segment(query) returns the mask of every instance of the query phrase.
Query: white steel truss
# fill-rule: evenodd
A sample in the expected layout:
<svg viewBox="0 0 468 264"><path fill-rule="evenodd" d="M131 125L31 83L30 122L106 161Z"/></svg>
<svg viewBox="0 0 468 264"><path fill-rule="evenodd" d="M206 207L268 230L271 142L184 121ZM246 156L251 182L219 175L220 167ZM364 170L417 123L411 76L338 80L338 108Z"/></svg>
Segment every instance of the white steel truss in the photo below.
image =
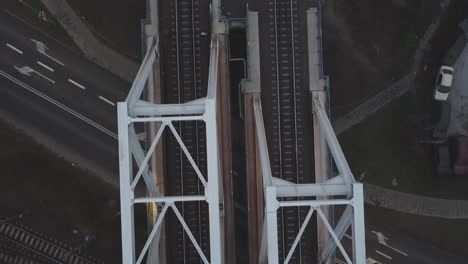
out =
<svg viewBox="0 0 468 264"><path fill-rule="evenodd" d="M338 247L338 249L346 263L365 264L365 239L363 193L362 184L356 182L347 163L322 104L319 96L313 96L313 110L320 123L320 129L324 136L340 175L332 178L325 183L307 184L296 184L272 176L263 121L260 98L258 94L254 99L254 105L255 121L264 187L265 215L262 243L259 263L279 264L278 247L277 211L282 207L303 207L309 210L290 249L284 259L284 264L289 262L314 212L318 215L331 237L326 243L325 249L319 253L319 263L326 263ZM346 206L336 226L330 223L323 211L326 206ZM347 253L351 250L346 250L341 240L351 225L352 249L352 257ZM288 197L296 198L294 200L284 200Z"/></svg>
<svg viewBox="0 0 468 264"><path fill-rule="evenodd" d="M125 102L118 103L119 160L120 170L121 215L122 241L122 256L124 264L142 263L147 255L147 263L158 263L158 249L160 228L168 211L172 210L190 240L204 263L222 263L222 247L220 222L218 145L216 111L216 95L218 70L218 39L214 37L211 46L208 89L206 97L182 104L156 104L140 99L147 80L158 52L158 43L154 42L148 50ZM165 131L173 135L195 172L204 189L204 195L182 196L161 196L157 184L153 177L148 164ZM207 158L207 175L203 175L174 126L173 122L187 122L196 120L205 122L206 126ZM186 223L175 203L193 202L192 201L208 202L209 224L209 243L210 247L209 258L205 254ZM135 246L134 221L134 204L155 204L159 208L156 221L141 251L137 253ZM140 144L134 127L135 123L157 123L159 128L148 150L144 150ZM136 197L135 193L137 185L142 177L149 194L144 197ZM134 161L138 169L136 174L133 173ZM152 260L148 261L151 255Z"/></svg>

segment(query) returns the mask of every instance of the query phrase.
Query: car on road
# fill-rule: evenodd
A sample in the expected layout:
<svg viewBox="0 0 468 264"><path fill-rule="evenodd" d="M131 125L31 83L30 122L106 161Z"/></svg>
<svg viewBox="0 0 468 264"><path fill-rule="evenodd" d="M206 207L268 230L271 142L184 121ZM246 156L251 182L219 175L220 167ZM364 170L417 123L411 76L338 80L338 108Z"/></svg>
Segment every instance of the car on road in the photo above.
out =
<svg viewBox="0 0 468 264"><path fill-rule="evenodd" d="M434 95L434 99L440 101L446 101L448 97L449 92L451 88L453 79L453 74L454 70L452 67L443 65L440 68L435 87Z"/></svg>
<svg viewBox="0 0 468 264"><path fill-rule="evenodd" d="M452 156L453 162L453 172L455 176L468 176L468 137L462 136L460 136L455 138L454 142L453 158Z"/></svg>
<svg viewBox="0 0 468 264"><path fill-rule="evenodd" d="M452 176L453 174L451 161L450 148L448 142L444 142L441 144L437 144L436 147L436 167L437 175L441 177L445 177Z"/></svg>

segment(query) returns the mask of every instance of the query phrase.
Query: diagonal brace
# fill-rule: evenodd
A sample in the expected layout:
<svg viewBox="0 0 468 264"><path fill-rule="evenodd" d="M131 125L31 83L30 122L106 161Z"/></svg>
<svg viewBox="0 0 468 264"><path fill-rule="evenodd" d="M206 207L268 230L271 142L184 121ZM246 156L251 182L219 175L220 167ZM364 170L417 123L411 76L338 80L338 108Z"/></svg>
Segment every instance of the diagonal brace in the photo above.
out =
<svg viewBox="0 0 468 264"><path fill-rule="evenodd" d="M352 223L353 211L352 207L349 204L344 211L342 216L335 229L334 232L339 240L341 240L348 229ZM336 249L337 245L335 241L331 238L327 242L321 256L321 262L324 264Z"/></svg>
<svg viewBox="0 0 468 264"><path fill-rule="evenodd" d="M186 147L184 143L177 132L172 123L168 123L168 125L170 129L174 135L176 139L183 151L190 163L194 169L198 177L202 183L206 189L207 183L198 167L190 153Z"/></svg>
<svg viewBox="0 0 468 264"><path fill-rule="evenodd" d="M134 158L138 166L140 167L142 166L145 155L143 150L139 142L135 131L133 125L131 125L129 131L130 148ZM143 177L145 181L147 187L151 195L155 197L159 197L160 195L159 190L155 181L153 177L148 168L146 168L143 172Z"/></svg>

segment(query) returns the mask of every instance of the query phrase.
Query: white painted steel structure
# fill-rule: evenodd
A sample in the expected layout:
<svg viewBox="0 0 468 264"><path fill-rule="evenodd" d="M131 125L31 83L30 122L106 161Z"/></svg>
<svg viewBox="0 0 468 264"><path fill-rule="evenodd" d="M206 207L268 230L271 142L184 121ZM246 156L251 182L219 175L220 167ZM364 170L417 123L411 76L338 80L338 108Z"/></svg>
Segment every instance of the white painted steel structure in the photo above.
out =
<svg viewBox="0 0 468 264"><path fill-rule="evenodd" d="M325 244L325 249L320 252L320 263L326 262L338 248L347 263L365 264L365 237L363 191L362 184L356 182L346 161L328 118L318 97L313 96L313 104L314 112L320 123L320 127L338 170L339 174L326 182L314 184L297 184L273 177L271 172L261 107L260 97L258 95L254 100L254 107L257 135L263 178L265 206L265 220L263 229L262 250L260 257L260 263L279 264L278 249L277 211L282 207L303 207L308 208L308 213L298 233L296 238L285 259L284 263L288 263L296 248L306 227L309 223L313 213L316 212L318 217L326 228L331 237ZM336 226L330 223L323 211L328 206L344 206L345 208ZM340 241L350 226L352 230L352 256L347 252ZM284 201L288 197L296 198L294 201Z"/></svg>
<svg viewBox="0 0 468 264"><path fill-rule="evenodd" d="M223 245L220 224L220 190L216 109L216 99L218 59L218 39L214 37L211 46L208 90L207 97L182 104L157 104L146 101L140 99L149 75L152 70L155 59L158 54L158 42L153 42L146 55L135 79L126 101L118 103L119 155L120 173L122 243L122 255L124 264L143 263L149 250L158 252L159 246L159 232L165 217L169 211L173 212L196 249L203 263L223 263L222 256ZM205 190L204 195L192 196L160 196L157 184L152 175L149 162L164 132L171 133L176 139L180 147L192 166ZM203 121L206 125L207 159L207 176L202 174L174 126L173 122L195 121L193 120ZM210 260L200 246L200 242L196 240L175 204L191 201L204 201L208 203L209 213L209 230ZM156 222L146 241L142 250L138 252L135 247L134 218L134 205L155 203L159 208ZM134 127L134 123L156 123L160 126L147 152L143 149L138 140ZM136 197L135 193L137 185L142 177L150 196ZM138 166L137 174L133 172L134 163ZM158 261L158 257L152 257L153 261Z"/></svg>
<svg viewBox="0 0 468 264"><path fill-rule="evenodd" d="M323 243L318 252L318 263L330 263L337 248L346 263L366 264L363 189L362 184L356 182L346 160L332 127L323 103L326 97L325 82L322 78L319 65L320 29L318 9L311 9L307 11L308 23L309 67L310 88L315 125L314 129L324 146L319 146L325 149L320 155L325 156L328 148L339 174L333 177L327 168L316 170L316 174L326 174L324 175L316 175L316 184L297 184L278 178L272 177L260 98L259 93L254 96L254 106L255 123L263 181L265 206L264 215L263 235L259 263L279 264L278 245L278 209L286 207L300 207L307 208L308 212L291 247L287 253L283 263L289 262L306 228L315 212L317 217L317 228L321 228L320 232L326 232L330 236L322 234L318 237L319 243ZM338 206L345 207L336 225L330 221L329 211ZM347 251L341 241L346 232L351 227L352 249ZM328 156L321 159L328 160Z"/></svg>

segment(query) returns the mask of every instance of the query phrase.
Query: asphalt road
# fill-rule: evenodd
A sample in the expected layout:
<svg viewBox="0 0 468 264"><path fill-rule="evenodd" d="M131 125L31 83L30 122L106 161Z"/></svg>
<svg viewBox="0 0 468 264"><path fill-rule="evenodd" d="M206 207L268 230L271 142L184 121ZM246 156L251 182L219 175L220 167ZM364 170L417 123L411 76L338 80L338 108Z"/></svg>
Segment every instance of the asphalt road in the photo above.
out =
<svg viewBox="0 0 468 264"><path fill-rule="evenodd" d="M367 264L437 264L446 263L461 264L468 263L468 257L458 256L437 247L429 242L418 240L396 230L388 227L392 225L388 223L384 224L380 221L376 223L368 221L366 224L366 248ZM352 243L350 230L342 239L343 246L348 253L351 252ZM337 253L337 264L347 263L345 258L339 253Z"/></svg>
<svg viewBox="0 0 468 264"><path fill-rule="evenodd" d="M6 13L0 11L0 111L15 122L28 124L32 131L24 132L44 134L54 142L41 142L48 146L62 146L56 150L60 154L67 156L63 151L73 153L73 157L80 157L76 163L80 166L95 172L105 172L107 179L114 178L117 183L118 177L118 156L116 110L116 103L124 100L129 89L130 84L106 71L60 43L40 32L33 27Z"/></svg>
<svg viewBox="0 0 468 264"><path fill-rule="evenodd" d="M31 26L4 12L0 12L0 114L10 116L19 123L27 123L34 131L54 139L56 144L63 145L67 149L88 162L80 165L93 171L104 170L117 182L118 160L116 109L116 102L123 101L128 91L130 84L106 71L55 40L48 37ZM377 227L368 225L366 234L368 263L468 263L467 259L461 258L439 249L428 243L410 238L406 235L382 229L381 224ZM344 247L349 249L352 243L347 234L343 239ZM345 263L343 256L337 256L337 263ZM41 49L42 44L46 46L45 50Z"/></svg>

